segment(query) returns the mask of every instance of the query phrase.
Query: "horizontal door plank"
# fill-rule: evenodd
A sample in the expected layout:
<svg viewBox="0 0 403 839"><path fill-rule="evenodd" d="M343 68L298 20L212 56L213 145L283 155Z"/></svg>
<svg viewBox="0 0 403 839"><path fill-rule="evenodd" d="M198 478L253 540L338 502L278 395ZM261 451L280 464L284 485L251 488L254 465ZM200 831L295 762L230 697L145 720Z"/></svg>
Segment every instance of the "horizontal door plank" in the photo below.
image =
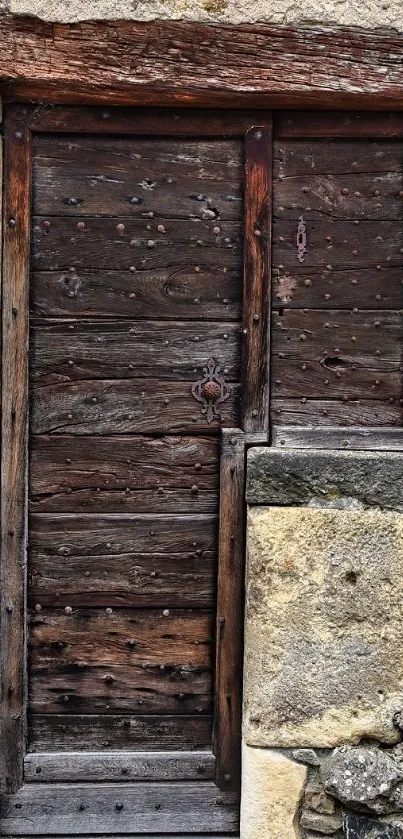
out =
<svg viewBox="0 0 403 839"><path fill-rule="evenodd" d="M69 751L119 750L124 751L136 750L177 749L182 750L210 747L212 734L212 718L208 715L166 715L162 716L154 715L69 715L67 719L65 714L28 714L28 747L30 752Z"/></svg>
<svg viewBox="0 0 403 839"><path fill-rule="evenodd" d="M402 320L400 312L387 311L369 312L298 310L284 309L281 315L275 314L273 320L272 347L274 355L285 360L308 361L322 361L325 366L337 368L346 363L368 368L373 370L398 371L401 360L401 342L403 330Z"/></svg>
<svg viewBox="0 0 403 839"><path fill-rule="evenodd" d="M325 267L329 264L334 268L350 268L381 265L403 265L403 244L402 223L395 221L359 221L358 225L352 220L346 221L329 218L325 221L312 218L309 213L305 211L304 216L306 227L307 244L304 264L308 267ZM274 218L273 227L273 267L296 265L298 261L296 244L297 228L300 212L295 208L292 218Z"/></svg>
<svg viewBox="0 0 403 839"><path fill-rule="evenodd" d="M34 214L119 216L168 218L175 217L186 217L226 219L239 218L242 212L243 157L241 141L232 139L127 138L87 137L74 136L69 138L36 135L33 143L34 201Z"/></svg>
<svg viewBox="0 0 403 839"><path fill-rule="evenodd" d="M219 791L213 782L177 783L172 782L111 784L26 784L16 795L4 797L1 808L2 824L4 834L17 836L28 832L33 835L57 835L71 833L158 833L171 833L173 824L177 832L210 831L236 831L238 818L237 794Z"/></svg>
<svg viewBox="0 0 403 839"><path fill-rule="evenodd" d="M328 175L349 175L354 176L359 173L403 173L403 164L401 140L374 140L361 138L356 140L304 139L283 140L274 142L274 178L297 176Z"/></svg>
<svg viewBox="0 0 403 839"><path fill-rule="evenodd" d="M25 782L68 782L130 781L205 780L213 780L215 776L216 759L213 754L205 751L193 752L166 752L160 751L143 753L134 751L130 752L115 751L109 752L48 752L26 755L24 763Z"/></svg>
<svg viewBox="0 0 403 839"><path fill-rule="evenodd" d="M201 406L192 396L190 382L174 382L155 379L141 380L100 380L71 382L32 388L31 421L31 433L36 434L99 434L152 433L216 433L222 427L238 427L240 386L232 383L229 399L219 406L220 419L216 416L210 426L201 410ZM202 374L201 370L195 376L195 380Z"/></svg>
<svg viewBox="0 0 403 839"><path fill-rule="evenodd" d="M346 397L356 399L367 398L371 399L386 400L390 399L399 401L402 394L402 372L392 372L379 369L380 365L375 364L372 368L366 368L359 358L354 360L349 367L344 355L339 364L338 359L334 359L334 366L329 367L322 361L308 361L302 364L299 360L282 359L274 358L272 368L273 383L272 388L273 398L299 397L303 398L337 398Z"/></svg>
<svg viewBox="0 0 403 839"><path fill-rule="evenodd" d="M208 359L212 357L218 361L227 381L240 381L240 356L241 330L239 324L225 323L188 322L122 321L105 323L81 321L75 322L43 323L31 329L31 375L34 382L41 385L80 379L107 379L160 378L169 380L194 382L200 375Z"/></svg>
<svg viewBox="0 0 403 839"><path fill-rule="evenodd" d="M324 448L335 449L403 451L403 428L315 428L305 428L274 426L272 432L272 445L290 448Z"/></svg>
<svg viewBox="0 0 403 839"><path fill-rule="evenodd" d="M356 173L354 169L342 174L332 174L332 169L326 174L317 174L313 169L310 174L305 173L291 176L281 175L274 183L274 201L275 213L278 218L295 218L295 214L302 214L311 220L320 219L325 225L328 219L340 219L403 220L403 173L400 166L400 171L383 173L373 173L369 160L368 173ZM358 239L361 235L362 227L358 226Z"/></svg>
<svg viewBox="0 0 403 839"><path fill-rule="evenodd" d="M115 670L120 665L153 667L157 665L166 673L175 668L211 668L212 617L210 612L186 610L146 610L120 609L116 611L78 608L66 615L65 609L43 608L38 603L30 618L30 662L33 667L44 667L47 663L52 668L67 669L72 665L94 666L107 665Z"/></svg>
<svg viewBox="0 0 403 839"><path fill-rule="evenodd" d="M218 506L218 491L211 489L200 489L196 483L189 488L165 488L161 485L155 488L143 489L131 489L127 486L125 490L102 490L98 487L93 489L71 490L66 480L66 487L56 494L52 493L48 495L36 495L29 500L29 508L31 512L77 512L94 514L103 512L124 514L131 513L146 513L152 511L156 513L178 513L183 514L216 513Z"/></svg>
<svg viewBox="0 0 403 839"><path fill-rule="evenodd" d="M273 307L277 309L284 306L291 308L336 309L385 310L403 307L402 269L399 267L375 266L367 268L358 268L343 270L334 270L330 265L319 271L293 264L273 272Z"/></svg>
<svg viewBox="0 0 403 839"><path fill-rule="evenodd" d="M33 273L31 279L31 312L34 317L119 317L123 318L196 319L237 320L241 315L241 273L239 268L219 264L201 265L193 258L188 266L181 253L175 253L175 264L150 270L92 271L38 271Z"/></svg>
<svg viewBox="0 0 403 839"><path fill-rule="evenodd" d="M134 269L147 270L175 265L239 267L242 253L242 227L236 222L203 221L198 219L186 220L170 220L161 226L157 220L102 218L92 217L80 220L62 217L35 217L33 221L32 266L34 270L48 270L73 268Z"/></svg>
<svg viewBox="0 0 403 839"><path fill-rule="evenodd" d="M402 406L397 402L392 403L373 400L353 400L345 401L334 399L276 399L272 399L271 413L273 424L297 426L339 426L400 426L402 422Z"/></svg>
<svg viewBox="0 0 403 839"><path fill-rule="evenodd" d="M68 556L115 556L125 553L177 553L215 550L217 535L217 517L209 515L138 515L110 515L34 514L30 518L30 549L51 556L57 554L62 558Z"/></svg>
<svg viewBox="0 0 403 839"><path fill-rule="evenodd" d="M179 607L183 606L204 607L213 607L215 598L217 563L216 554L210 551L195 550L191 553L147 554L126 554L103 556L51 556L32 550L30 554L29 571L29 601L32 607L39 603L46 607L65 602L72 606L91 607Z"/></svg>

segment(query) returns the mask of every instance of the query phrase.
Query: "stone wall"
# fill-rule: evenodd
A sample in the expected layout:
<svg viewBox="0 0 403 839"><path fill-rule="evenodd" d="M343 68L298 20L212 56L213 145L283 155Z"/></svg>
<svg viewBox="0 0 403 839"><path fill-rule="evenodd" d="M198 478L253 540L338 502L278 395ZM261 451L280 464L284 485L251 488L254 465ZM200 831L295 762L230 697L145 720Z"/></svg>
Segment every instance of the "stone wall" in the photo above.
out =
<svg viewBox="0 0 403 839"><path fill-rule="evenodd" d="M13 14L35 16L47 21L62 22L72 22L86 20L120 20L125 19L141 21L160 19L180 19L193 21L222 22L234 24L265 22L278 25L293 26L316 24L333 24L356 27L391 29L403 32L403 23L400 0L307 0L303 3L293 0L91 0L87 3L77 0L3 0L0 7Z"/></svg>
<svg viewBox="0 0 403 839"><path fill-rule="evenodd" d="M370 839L403 837L403 753L401 726L403 707L403 656L401 652L403 633L403 455L397 453L294 451L258 448L249 451L247 499L249 503L244 696L242 827L242 839L320 839L325 836Z"/></svg>

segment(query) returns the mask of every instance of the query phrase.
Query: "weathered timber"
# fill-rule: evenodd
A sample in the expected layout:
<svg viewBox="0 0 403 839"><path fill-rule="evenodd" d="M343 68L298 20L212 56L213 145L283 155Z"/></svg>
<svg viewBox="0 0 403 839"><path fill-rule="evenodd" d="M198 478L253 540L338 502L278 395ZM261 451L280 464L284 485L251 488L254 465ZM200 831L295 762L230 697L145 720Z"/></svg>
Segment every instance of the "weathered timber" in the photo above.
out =
<svg viewBox="0 0 403 839"><path fill-rule="evenodd" d="M378 177L382 173L394 177L403 171L403 160L400 141L394 140L372 140L367 136L364 125L360 139L350 140L339 139L334 141L330 140L324 141L317 136L309 140L301 139L284 139L275 141L273 150L274 160L273 173L275 179L285 177L321 175L349 175L353 177L362 172L367 177L369 172ZM305 123L308 133L312 136L311 123ZM342 121L351 119L351 115L339 115ZM369 115L359 114L357 120L368 119ZM383 117L379 129L379 135L383 130ZM315 120L322 115L316 114ZM389 186L389 179L384 184ZM371 195L372 200L378 197Z"/></svg>
<svg viewBox="0 0 403 839"><path fill-rule="evenodd" d="M112 138L92 136L68 138L36 135L33 145L33 175L35 182L34 209L35 215L94 215L114 217L153 217L161 219L180 218L216 219L217 224L223 219L240 219L242 211L243 162L241 140L157 138Z"/></svg>
<svg viewBox="0 0 403 839"><path fill-rule="evenodd" d="M25 608L26 570L26 479L27 469L28 359L27 354L28 332L28 289L30 218L30 157L29 134L24 124L10 121L6 124L5 139L6 152L4 174L5 178L3 232L4 246L2 287L2 376L1 465L1 528L0 601L0 713L3 755L0 765L0 791L15 792L22 783L25 721L26 681Z"/></svg>
<svg viewBox="0 0 403 839"><path fill-rule="evenodd" d="M215 584L217 561L215 552L196 550L191 553L142 553L84 557L66 556L50 556L31 550L29 566L29 601L31 605L54 606L61 603L67 603L73 607L158 607L165 608L189 606L196 607L213 607L215 600Z"/></svg>
<svg viewBox="0 0 403 839"><path fill-rule="evenodd" d="M67 719L65 714L37 715L28 715L28 750L33 753L69 751L119 750L123 752L129 750L184 750L210 747L212 722L209 715L162 715L95 715L69 715Z"/></svg>
<svg viewBox="0 0 403 839"><path fill-rule="evenodd" d="M35 434L119 434L132 433L215 434L221 426L232 427L239 418L240 386L232 383L230 398L220 405L220 414L210 425L192 395L190 382L174 382L155 379L142 380L93 380L89 382L81 381L34 388L32 393L31 432Z"/></svg>
<svg viewBox="0 0 403 839"><path fill-rule="evenodd" d="M273 398L271 412L273 424L297 426L368 426L372 427L401 426L402 422L402 407L397 400L393 403L371 400L352 400L344 401L340 399L277 399Z"/></svg>
<svg viewBox="0 0 403 839"><path fill-rule="evenodd" d="M402 395L402 374L397 370L393 372L383 370L378 358L372 367L366 367L359 357L346 360L344 353L341 358L326 357L316 361L308 361L301 364L300 360L274 358L272 366L273 383L272 388L273 398L299 397L304 398L340 398L389 400L398 401Z"/></svg>
<svg viewBox="0 0 403 839"><path fill-rule="evenodd" d="M58 835L69 832L84 833L170 833L174 824L178 832L205 831L235 831L237 827L237 799L233 792L223 792L219 797L214 782L178 783L173 782L110 784L27 784L15 796L6 796L2 802L1 811L3 829L6 835L13 836L29 832L33 835Z"/></svg>
<svg viewBox="0 0 403 839"><path fill-rule="evenodd" d="M31 376L34 383L41 385L80 379L102 379L159 378L178 381L195 380L195 370L201 370L211 356L218 360L228 381L239 381L241 331L238 324L202 322L187 322L123 321L103 323L82 321L80 322L43 323L31 329Z"/></svg>
<svg viewBox="0 0 403 839"><path fill-rule="evenodd" d="M266 123L250 130L245 137L245 211L243 297L243 321L244 343L242 393L242 426L245 431L263 431L267 429L269 420L269 374L271 279L271 222L272 162L272 123L270 117Z"/></svg>
<svg viewBox="0 0 403 839"><path fill-rule="evenodd" d="M188 23L175 20L144 23L124 21L86 22L64 25L47 23L26 17L19 18L3 16L1 23L1 50L0 75L4 80L2 94L10 100L49 102L101 103L105 105L134 104L245 107L336 108L389 110L402 107L401 92L403 73L400 62L401 39L398 34L328 26L296 29L262 24L243 25ZM383 132L402 129L394 115L385 114ZM99 116L98 127L109 124ZM333 124L339 130L340 114ZM205 122L201 116L197 133ZM290 116L285 114L283 122L287 125Z"/></svg>
<svg viewBox="0 0 403 839"><path fill-rule="evenodd" d="M290 448L324 448L335 449L399 451L403 450L403 430L399 428L356 428L352 427L340 428L325 428L309 427L305 428L274 426L272 430L272 445Z"/></svg>
<svg viewBox="0 0 403 839"><path fill-rule="evenodd" d="M369 168L369 173L356 174L355 170L342 174L333 174L331 167L329 173L320 175L315 173L289 176L280 176L274 183L274 199L277 219L295 219L296 215L304 214L305 221L321 220L327 223L327 219L353 220L357 228L356 232L357 240L361 238L361 221L366 219L375 220L402 221L403 215L402 189L403 185L403 171L375 174ZM333 151L336 160L338 152L336 147ZM351 157L354 158L354 149L351 147Z"/></svg>
<svg viewBox="0 0 403 839"><path fill-rule="evenodd" d="M397 112L386 115L379 113L365 113L365 105L361 111L354 109L351 113L336 111L302 111L280 111L276 114L275 133L277 139L311 138L316 140L320 138L333 139L357 139L362 141L363 137L367 140L384 138L389 139L403 137L403 122L402 115Z"/></svg>
<svg viewBox="0 0 403 839"><path fill-rule="evenodd" d="M89 217L82 219L59 216L53 217L33 217L33 241L32 270L41 270L77 268L117 270L131 268L145 270L187 265L236 267L240 264L242 245L242 235L239 222L195 219L172 219L163 226L165 233L158 229L161 225L157 219L129 219Z"/></svg>
<svg viewBox="0 0 403 839"><path fill-rule="evenodd" d="M304 265L314 268L319 267L324 268L328 265L337 269L372 267L378 264L391 267L403 265L403 243L402 224L396 221L380 220L361 220L357 226L354 219L346 220L329 218L325 221L321 219L311 219L307 212L304 216L306 225L307 249ZM276 269L281 265L297 265L296 237L298 220L301 213L296 209L294 219L273 218L273 264Z"/></svg>
<svg viewBox="0 0 403 839"><path fill-rule="evenodd" d="M131 609L107 610L77 608L67 615L64 609L47 608L37 604L30 617L30 666L57 668L68 673L69 667L80 663L84 666L109 666L115 672L119 665L161 667L161 672L169 676L172 668L191 667L210 667L211 627L211 612L184 610L135 610Z"/></svg>
<svg viewBox="0 0 403 839"><path fill-rule="evenodd" d="M338 311L298 310L284 309L280 314L274 313L272 336L273 356L287 362L292 360L304 362L309 361L322 362L325 373L342 366L347 363L375 370L398 371L401 358L402 319L399 311L379 311L375 312L355 311Z"/></svg>
<svg viewBox="0 0 403 839"><path fill-rule="evenodd" d="M32 438L30 462L30 508L32 512L150 512L216 512L218 503L218 442L215 438L192 437L119 437L115 438L44 436Z"/></svg>
<svg viewBox="0 0 403 839"><path fill-rule="evenodd" d="M376 266L363 268L359 267L343 270L335 270L327 265L321 271L288 262L287 267L273 270L273 308L301 308L349 310L356 308L362 311L385 309L397 309L403 306L403 298L402 271L401 267Z"/></svg>
<svg viewBox="0 0 403 839"><path fill-rule="evenodd" d="M123 553L166 553L191 552L195 550L215 550L217 520L215 516L207 515L192 516L188 515L167 516L151 513L139 515L113 515L35 514L30 516L30 549L51 556L57 553L60 557L69 556L117 556Z"/></svg>
<svg viewBox="0 0 403 839"><path fill-rule="evenodd" d="M45 783L54 782L145 781L165 781L214 780L216 759L208 751L188 752L169 752L159 751L142 753L134 751L130 752L119 751L99 752L45 752L27 755L24 764L25 781Z"/></svg>
<svg viewBox="0 0 403 839"><path fill-rule="evenodd" d="M206 266L193 259L188 266L180 253L175 255L175 265L152 270L120 271L98 271L34 272L31 278L31 312L34 317L109 317L160 319L235 320L240 317L241 280L240 269L217 264Z"/></svg>

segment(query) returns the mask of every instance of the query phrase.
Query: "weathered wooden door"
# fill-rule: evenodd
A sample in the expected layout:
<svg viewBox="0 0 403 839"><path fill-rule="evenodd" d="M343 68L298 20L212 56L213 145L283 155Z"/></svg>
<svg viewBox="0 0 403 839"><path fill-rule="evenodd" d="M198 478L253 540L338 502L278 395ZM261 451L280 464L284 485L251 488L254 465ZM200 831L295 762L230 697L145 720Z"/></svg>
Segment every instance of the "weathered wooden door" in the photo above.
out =
<svg viewBox="0 0 403 839"><path fill-rule="evenodd" d="M12 107L6 115L3 326L2 671L1 833L9 835L234 832L238 830L243 558L243 468L246 443L265 440L268 427L268 338L271 156L270 117L251 113L171 112Z"/></svg>

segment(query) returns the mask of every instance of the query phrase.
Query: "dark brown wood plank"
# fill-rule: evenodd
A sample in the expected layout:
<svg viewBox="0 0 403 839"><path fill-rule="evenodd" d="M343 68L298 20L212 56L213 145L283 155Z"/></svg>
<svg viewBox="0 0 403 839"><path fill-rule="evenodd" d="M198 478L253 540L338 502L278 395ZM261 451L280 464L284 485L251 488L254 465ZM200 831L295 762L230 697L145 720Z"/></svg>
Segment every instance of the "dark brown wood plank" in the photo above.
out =
<svg viewBox="0 0 403 839"><path fill-rule="evenodd" d="M29 754L25 757L24 766L25 781L29 783L70 782L129 781L167 781L214 780L216 759L213 754L206 751L172 752L157 751L153 752L119 751L93 752L50 752Z"/></svg>
<svg viewBox="0 0 403 839"><path fill-rule="evenodd" d="M105 379L160 378L164 380L194 381L210 356L218 359L227 381L239 381L241 330L237 324L226 323L133 321L122 321L105 323L81 321L82 322L43 323L31 329L31 375L34 382L40 385L83 379Z"/></svg>
<svg viewBox="0 0 403 839"><path fill-rule="evenodd" d="M245 140L245 212L243 298L243 330L244 336L242 397L242 426L245 431L262 431L268 428L269 406L269 375L271 280L271 202L272 180L272 127L270 119L265 124L252 129L247 134Z"/></svg>
<svg viewBox="0 0 403 839"><path fill-rule="evenodd" d="M272 424L298 426L338 426L368 426L373 427L402 426L402 406L397 402L392 403L373 400L350 400L346 401L334 399L291 399L272 399Z"/></svg>
<svg viewBox="0 0 403 839"><path fill-rule="evenodd" d="M30 623L30 710L39 713L57 713L62 707L65 713L115 713L121 711L148 713L182 713L208 712L211 704L211 665L212 617L210 613L163 609L158 612L153 611L74 609L43 609L37 604Z"/></svg>
<svg viewBox="0 0 403 839"><path fill-rule="evenodd" d="M129 138L70 135L68 138L36 135L33 147L33 174L35 182L34 211L35 215L96 215L114 217L153 217L165 220L178 217L208 219L240 219L242 215L243 157L241 141L227 139Z"/></svg>
<svg viewBox="0 0 403 839"><path fill-rule="evenodd" d="M5 797L1 809L3 830L9 835L20 835L29 831L33 835L59 835L73 830L75 834L92 832L120 834L128 832L145 833L171 833L173 824L178 832L207 831L215 830L219 832L236 831L238 819L237 797L234 793L225 792L218 796L214 782L185 783L163 782L159 783L91 784L26 784L17 795Z"/></svg>
<svg viewBox="0 0 403 839"><path fill-rule="evenodd" d="M182 716L178 715L170 716L146 715L142 716L118 715L69 715L67 720L65 714L51 715L30 715L28 719L29 751L34 753L68 751L118 750L123 751L134 750L177 749L182 750L206 748L210 745L212 721L209 715Z"/></svg>
<svg viewBox="0 0 403 839"><path fill-rule="evenodd" d="M273 307L277 309L283 307L325 309L350 309L357 308L362 310L397 309L402 307L403 301L402 267L377 266L366 268L357 268L345 270L334 270L330 265L319 271L288 263L287 267L273 270Z"/></svg>
<svg viewBox="0 0 403 839"><path fill-rule="evenodd" d="M28 336L28 297L30 214L30 156L29 133L25 126L18 121L9 120L5 127L5 177L3 232L4 241L2 290L2 352L1 509L0 615L0 732L4 739L3 746L4 754L0 764L0 791L15 792L22 783L25 722L26 677L25 619L26 557L26 481L27 459L27 419L28 407L27 390L28 368L27 346Z"/></svg>
<svg viewBox="0 0 403 839"><path fill-rule="evenodd" d="M44 606L52 606L65 602L74 607L158 607L165 608L190 606L195 607L213 607L215 603L216 573L217 561L215 552L197 549L190 553L142 553L84 557L68 556L50 556L31 550L29 566L29 602L33 608L38 602Z"/></svg>
<svg viewBox="0 0 403 839"><path fill-rule="evenodd" d="M34 317L101 317L177 319L237 320L241 315L241 280L240 271L225 265L213 264L209 266L200 265L195 259L189 267L178 253L175 259L177 264L148 271L98 271L35 272L31 279L31 312Z"/></svg>
<svg viewBox="0 0 403 839"><path fill-rule="evenodd" d="M346 175L350 173L353 177L359 173L373 173L380 174L401 173L403 169L403 158L401 142L397 140L373 140L363 135L361 139L349 140L328 140L316 139L306 140L302 139L278 140L274 142L274 177L293 176L304 176L336 174ZM344 118L349 115L343 114Z"/></svg>
<svg viewBox="0 0 403 839"><path fill-rule="evenodd" d="M378 265L391 267L403 265L403 239L402 224L395 221L383 221L361 220L357 226L354 220L337 220L329 218L325 221L312 219L307 211L304 215L307 241L304 265L308 268L324 268L330 265L331 269L374 267ZM297 229L300 213L295 209L294 219L273 219L273 266L282 270L281 266L297 265Z"/></svg>
<svg viewBox="0 0 403 839"><path fill-rule="evenodd" d="M393 428L318 428L314 427L308 428L274 426L272 430L272 446L285 446L289 448L323 448L336 449L401 451L403 447L403 429Z"/></svg>
<svg viewBox="0 0 403 839"><path fill-rule="evenodd" d="M148 515L131 515L121 516L115 515L35 514L30 516L30 549L51 556L57 554L62 557L67 556L117 556L123 553L165 553L192 552L196 550L215 550L217 520L215 516L207 515L191 516L150 514Z"/></svg>
<svg viewBox="0 0 403 839"><path fill-rule="evenodd" d="M400 60L401 41L398 33L377 30L367 31L358 28L313 26L296 28L263 24L243 25L190 23L175 20L145 22L126 21L82 22L64 25L48 23L26 17L4 16L1 25L2 51L0 73L7 81L3 90L9 100L48 102L102 103L107 106L127 104L238 107L320 108L379 109L383 111L401 107L402 70ZM198 132L224 128L199 114ZM45 129L66 128L59 115L52 113L52 119L41 123ZM402 129L397 120L385 113L383 132ZM340 115L335 115L334 130L339 127ZM102 125L100 113L95 129ZM237 125L243 120L241 110Z"/></svg>
<svg viewBox="0 0 403 839"><path fill-rule="evenodd" d="M217 439L202 437L124 437L110 438L50 437L45 436L32 438L30 457L30 508L32 512L150 512L216 512L218 503L218 479L219 445Z"/></svg>
<svg viewBox="0 0 403 839"><path fill-rule="evenodd" d="M361 112L355 108L351 113L340 111L323 111L323 101L320 111L288 111L284 110L276 112L275 133L276 139L303 138L350 138L364 139L379 138L401 138L403 134L403 122L402 115L396 112L385 115L378 113L365 113L365 108Z"/></svg>
<svg viewBox="0 0 403 839"><path fill-rule="evenodd" d="M31 430L32 434L94 434L111 435L136 433L209 434L217 433L220 427L232 427L239 418L240 386L232 383L230 398L220 405L220 415L209 424L199 405L192 396L190 382L173 382L156 379L115 381L105 380L83 381L38 387L32 391Z"/></svg>
<svg viewBox="0 0 403 839"><path fill-rule="evenodd" d="M383 370L379 364L369 368L360 363L360 359L347 363L344 358L331 358L332 366L326 366L326 360L301 362L295 360L274 358L272 366L272 390L273 398L301 397L314 398L350 398L354 399L367 398L371 399L399 401L402 395L402 373L398 370L392 372Z"/></svg>
<svg viewBox="0 0 403 839"><path fill-rule="evenodd" d="M281 315L275 314L273 320L272 342L274 359L283 360L285 364L291 361L305 362L310 361L322 362L324 368L328 367L330 372L347 364L355 365L373 370L398 372L401 360L402 319L399 312L389 311L366 312L362 311L338 311L298 310L284 309Z"/></svg>
<svg viewBox="0 0 403 839"><path fill-rule="evenodd" d="M356 232L358 239L362 230L356 223L366 219L376 220L403 221L403 172L375 173L371 171L357 174L353 171L345 174L333 174L331 167L328 174L302 174L290 177L282 176L275 180L273 189L275 211L277 218L290 219L303 214L305 219L322 221L326 223L328 219L354 219L358 228ZM333 153L337 158L337 148ZM400 153L403 158L403 147ZM354 156L354 148L350 152Z"/></svg>
<svg viewBox="0 0 403 839"><path fill-rule="evenodd" d="M172 219L162 226L156 219L130 219L88 217L84 219L55 216L48 217L37 217L33 219L33 243L32 270L56 270L74 268L102 269L147 270L186 265L208 267L217 265L236 268L241 264L242 236L239 223L197 219L185 220Z"/></svg>

